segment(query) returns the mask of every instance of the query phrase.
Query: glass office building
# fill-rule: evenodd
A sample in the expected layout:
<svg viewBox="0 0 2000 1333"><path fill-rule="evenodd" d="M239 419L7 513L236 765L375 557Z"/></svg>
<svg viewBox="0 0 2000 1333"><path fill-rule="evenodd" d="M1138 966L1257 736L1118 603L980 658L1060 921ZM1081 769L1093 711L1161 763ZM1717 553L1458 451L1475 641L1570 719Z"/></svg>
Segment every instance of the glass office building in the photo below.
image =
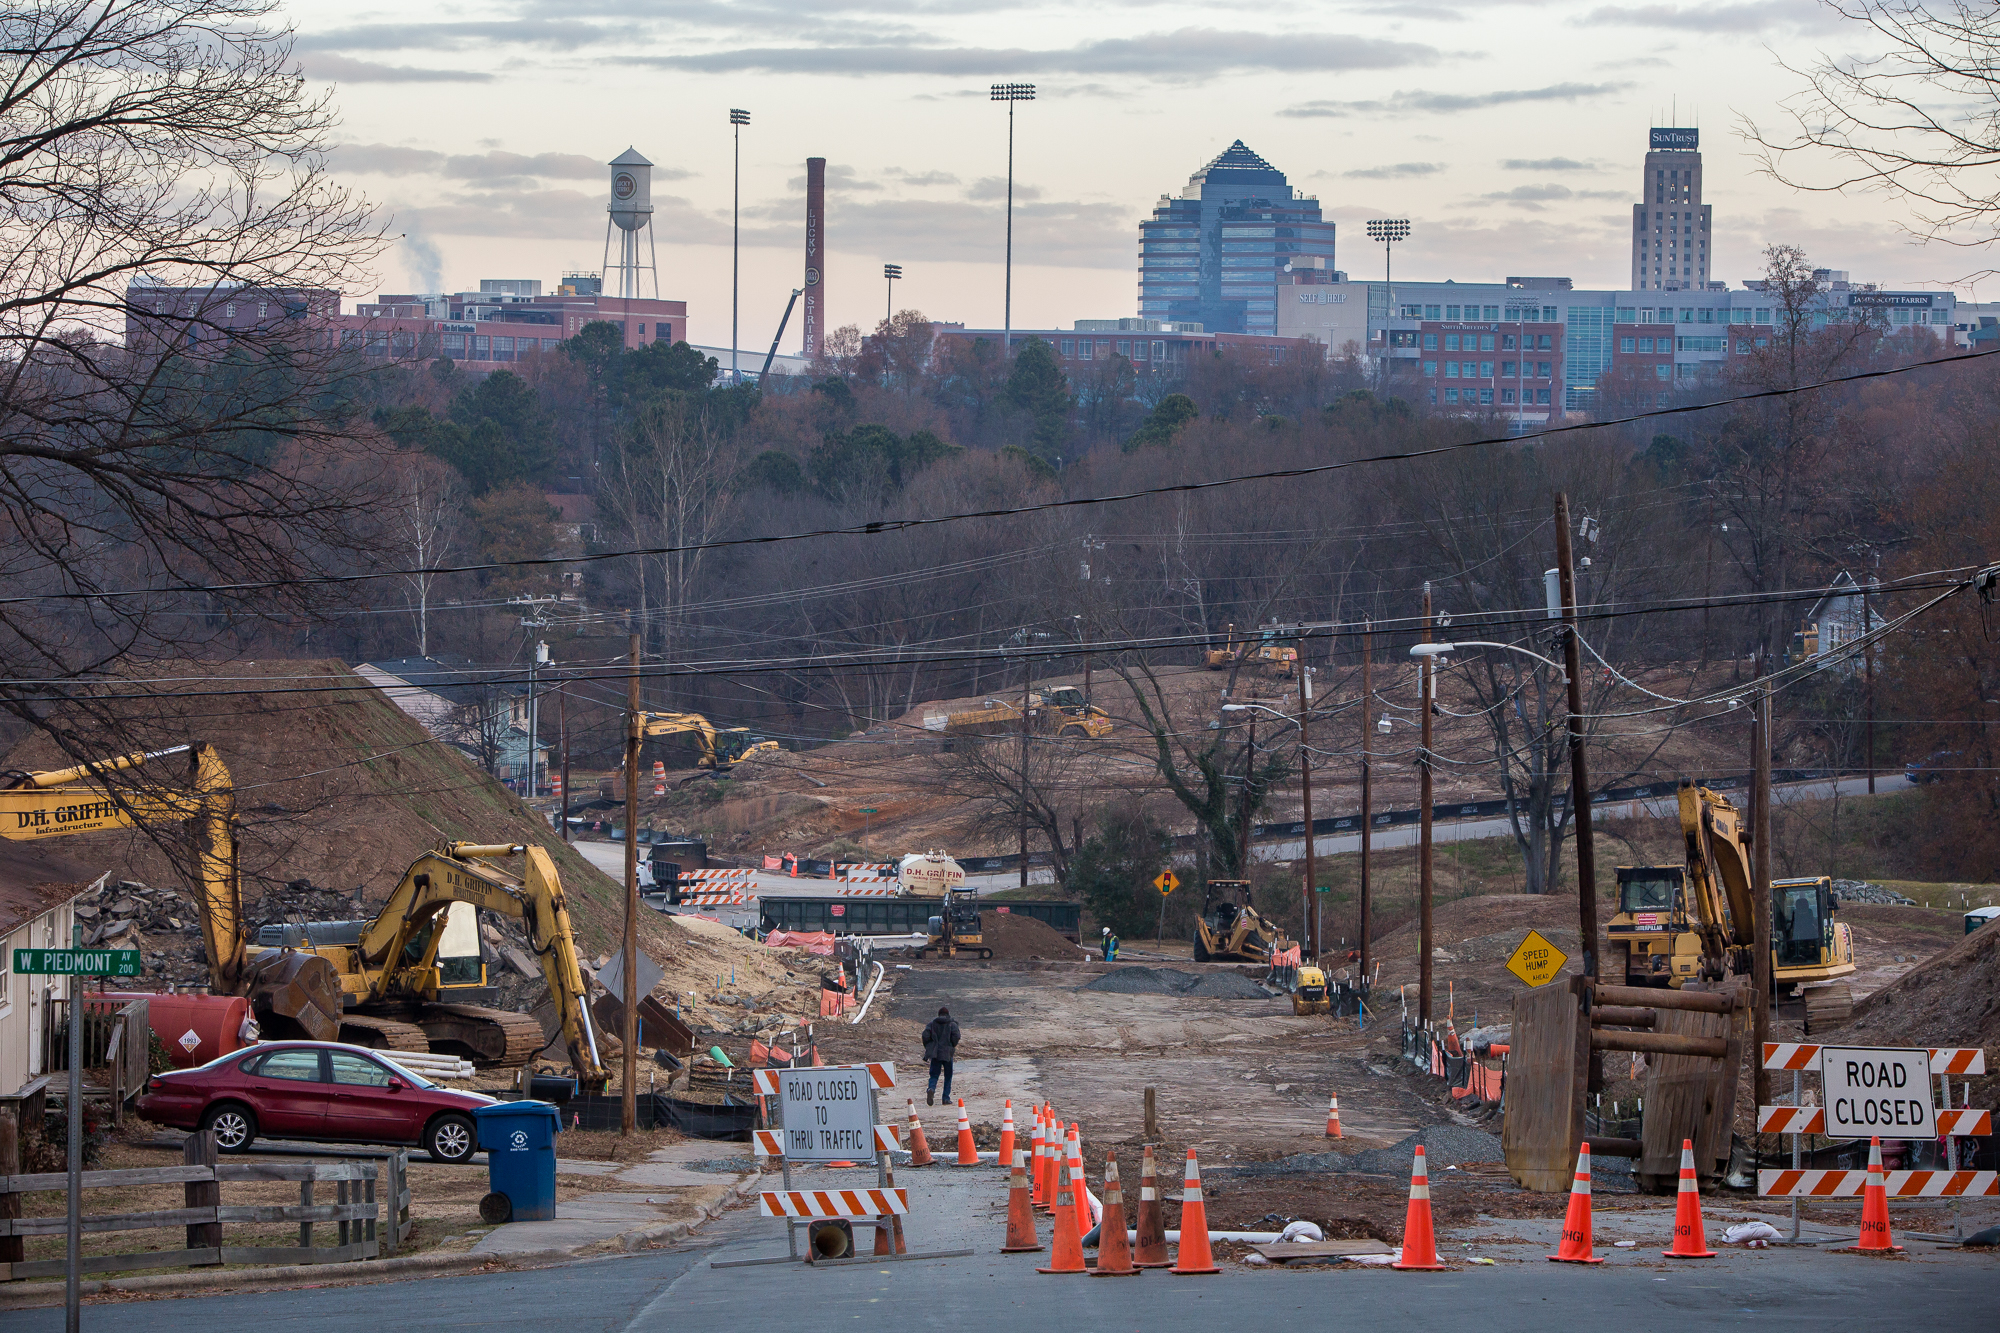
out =
<svg viewBox="0 0 2000 1333"><path fill-rule="evenodd" d="M1323 256L1327 269L1334 266L1336 224L1322 221L1318 198L1296 193L1280 172L1238 140L1191 178L1180 197L1162 196L1151 219L1140 224L1140 316L1145 319L1200 324L1206 332L1276 335L1278 290L1286 265L1296 256Z"/></svg>

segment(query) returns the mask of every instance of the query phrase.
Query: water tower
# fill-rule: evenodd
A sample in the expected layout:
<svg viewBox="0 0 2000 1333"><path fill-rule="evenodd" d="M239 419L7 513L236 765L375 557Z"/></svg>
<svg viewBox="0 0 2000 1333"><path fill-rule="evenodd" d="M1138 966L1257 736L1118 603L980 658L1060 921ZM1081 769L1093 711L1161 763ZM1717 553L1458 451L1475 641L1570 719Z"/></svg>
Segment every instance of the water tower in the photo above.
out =
<svg viewBox="0 0 2000 1333"><path fill-rule="evenodd" d="M651 272L655 298L659 297L655 248L650 223L653 210L650 199L650 171L653 164L631 147L608 164L612 170L605 253L605 287L623 298L641 298L641 272ZM614 228L618 234L620 251L616 264L611 261L610 253ZM646 235L647 257L642 264L639 252L640 232Z"/></svg>

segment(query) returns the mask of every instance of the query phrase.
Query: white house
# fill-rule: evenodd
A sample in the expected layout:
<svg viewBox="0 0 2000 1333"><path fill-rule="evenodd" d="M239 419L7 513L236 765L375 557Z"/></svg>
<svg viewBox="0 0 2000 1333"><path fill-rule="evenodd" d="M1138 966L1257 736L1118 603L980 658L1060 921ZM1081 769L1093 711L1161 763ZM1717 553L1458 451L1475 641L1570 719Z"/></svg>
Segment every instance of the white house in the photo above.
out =
<svg viewBox="0 0 2000 1333"><path fill-rule="evenodd" d="M73 942L74 900L101 887L109 871L96 872L52 853L46 845L0 841L0 1091L15 1091L43 1073L48 1027L59 1004L68 1000L72 979L38 975L16 975L12 971L14 949L67 947Z"/></svg>

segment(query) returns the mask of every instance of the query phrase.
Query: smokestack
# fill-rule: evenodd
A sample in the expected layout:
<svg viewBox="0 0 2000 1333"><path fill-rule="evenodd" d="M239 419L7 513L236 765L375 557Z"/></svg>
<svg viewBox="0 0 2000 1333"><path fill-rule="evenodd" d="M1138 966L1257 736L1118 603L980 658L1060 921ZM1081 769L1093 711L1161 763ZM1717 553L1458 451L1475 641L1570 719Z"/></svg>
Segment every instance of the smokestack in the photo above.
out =
<svg viewBox="0 0 2000 1333"><path fill-rule="evenodd" d="M825 158L807 158L807 206L804 281L804 325L802 354L809 360L818 356L822 350L825 291L824 210Z"/></svg>

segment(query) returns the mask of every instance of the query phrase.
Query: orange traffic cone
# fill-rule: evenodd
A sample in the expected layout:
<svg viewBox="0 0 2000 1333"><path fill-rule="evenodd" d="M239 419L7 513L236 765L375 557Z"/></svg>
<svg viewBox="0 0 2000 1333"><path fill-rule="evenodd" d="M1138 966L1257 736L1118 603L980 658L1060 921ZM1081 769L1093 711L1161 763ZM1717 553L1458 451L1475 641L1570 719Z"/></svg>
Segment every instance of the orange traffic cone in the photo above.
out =
<svg viewBox="0 0 2000 1333"><path fill-rule="evenodd" d="M966 1108L962 1098L958 1101L957 1158L955 1165L961 1167L975 1167L979 1164L976 1147Z"/></svg>
<svg viewBox="0 0 2000 1333"><path fill-rule="evenodd" d="M1043 1154L1040 1168L1041 1190L1041 1210L1052 1213L1060 1183L1061 1139L1060 1126L1047 1107L1044 1107L1046 1119L1043 1140Z"/></svg>
<svg viewBox="0 0 2000 1333"><path fill-rule="evenodd" d="M1220 1271L1214 1264L1209 1241L1196 1150L1190 1147L1185 1170L1183 1200L1177 1261L1172 1271L1178 1275L1212 1275Z"/></svg>
<svg viewBox="0 0 2000 1333"><path fill-rule="evenodd" d="M1008 1219L1002 1253L1035 1252L1041 1250L1026 1168L1026 1151L1015 1154L1010 1171Z"/></svg>
<svg viewBox="0 0 2000 1333"><path fill-rule="evenodd" d="M1055 1223L1051 1249L1051 1264L1036 1271L1043 1273L1081 1273L1086 1271L1081 1242L1081 1232L1077 1230L1073 1191L1076 1185L1064 1175L1057 1191L1053 1208Z"/></svg>
<svg viewBox="0 0 2000 1333"><path fill-rule="evenodd" d="M1087 1182L1080 1149L1080 1125L1072 1124L1069 1129L1066 1141L1066 1169L1073 1181L1073 1205L1076 1225L1079 1237L1088 1234L1093 1225L1087 1189Z"/></svg>
<svg viewBox="0 0 2000 1333"><path fill-rule="evenodd" d="M1041 1110L1038 1106L1033 1112L1034 1117L1030 1137L1029 1171L1032 1207L1043 1211L1047 1205L1043 1185L1043 1165L1046 1148L1046 1128Z"/></svg>
<svg viewBox="0 0 2000 1333"><path fill-rule="evenodd" d="M1003 1170L1011 1170L1014 1154L1015 1128L1011 1098L1007 1099L1004 1107L997 1161Z"/></svg>
<svg viewBox="0 0 2000 1333"><path fill-rule="evenodd" d="M1330 1095L1328 1115L1326 1129L1326 1136L1330 1138L1343 1138L1340 1124L1337 1094Z"/></svg>
<svg viewBox="0 0 2000 1333"><path fill-rule="evenodd" d="M1864 1203L1858 1243L1853 1249L1858 1253L1881 1254L1899 1252L1903 1248L1893 1243L1886 1201L1886 1178L1881 1155L1881 1142L1878 1136L1871 1139L1867 1182L1864 1188Z"/></svg>
<svg viewBox="0 0 2000 1333"><path fill-rule="evenodd" d="M1438 1261L1431 1209L1425 1149L1420 1143L1415 1150L1409 1200L1401 1254L1392 1267L1400 1270L1433 1271L1446 1268Z"/></svg>
<svg viewBox="0 0 2000 1333"><path fill-rule="evenodd" d="M1115 1153L1108 1153L1105 1168L1103 1210L1099 1228L1099 1258L1091 1275L1138 1275L1138 1269L1134 1266L1127 1238L1121 1187Z"/></svg>
<svg viewBox="0 0 2000 1333"><path fill-rule="evenodd" d="M1136 1226L1136 1245L1133 1260L1136 1269L1171 1267L1164 1233L1163 1207L1157 1189L1155 1162L1152 1144L1143 1148L1142 1171Z"/></svg>
<svg viewBox="0 0 2000 1333"><path fill-rule="evenodd" d="M934 1160L928 1147L924 1129L914 1108L913 1098L908 1100L908 1133L911 1158L909 1164L912 1168L932 1165Z"/></svg>
<svg viewBox="0 0 2000 1333"><path fill-rule="evenodd" d="M1684 1139L1683 1144L1672 1247L1662 1253L1667 1257L1687 1258L1700 1257L1714 1257L1714 1253L1706 1248L1703 1221L1700 1210L1697 1177L1691 1140Z"/></svg>
<svg viewBox="0 0 2000 1333"><path fill-rule="evenodd" d="M1552 1261L1594 1264L1604 1261L1593 1256L1591 1196L1591 1164L1588 1143L1581 1144L1567 1211L1562 1230L1558 1253L1547 1257Z"/></svg>

